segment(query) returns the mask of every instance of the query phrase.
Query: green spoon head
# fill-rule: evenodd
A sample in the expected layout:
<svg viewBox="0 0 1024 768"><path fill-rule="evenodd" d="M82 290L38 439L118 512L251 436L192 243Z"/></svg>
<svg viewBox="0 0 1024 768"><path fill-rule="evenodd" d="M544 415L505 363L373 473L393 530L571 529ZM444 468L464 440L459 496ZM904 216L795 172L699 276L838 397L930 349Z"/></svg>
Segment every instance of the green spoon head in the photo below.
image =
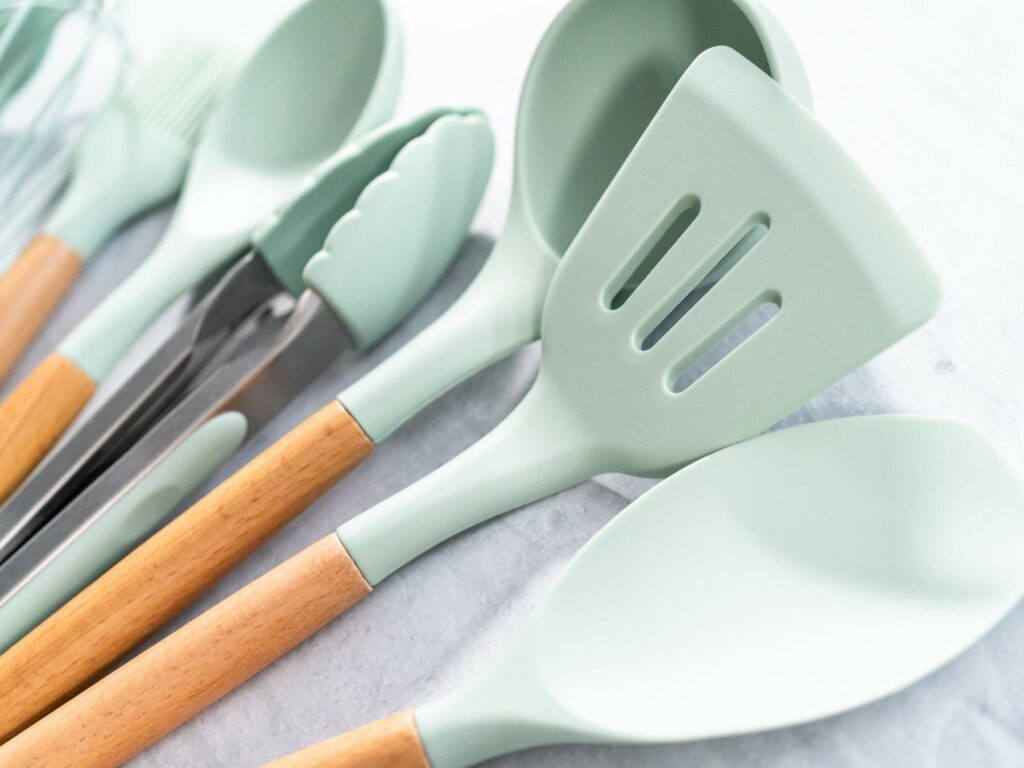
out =
<svg viewBox="0 0 1024 768"><path fill-rule="evenodd" d="M959 655L1016 606L1024 591L1024 488L1017 473L977 431L964 424L936 419L882 416L824 422L773 433L729 448L682 470L633 503L575 556L509 651L479 682L416 713L432 766L457 768L518 749L564 742L660 742L710 738L792 725L829 716L900 691Z"/></svg>
<svg viewBox="0 0 1024 768"><path fill-rule="evenodd" d="M637 0L625 4L617 0L577 0L569 4L549 28L535 54L525 82L519 113L516 146L515 201L510 224L528 227L546 251L557 258L563 254L669 92L689 65L704 51L715 46L729 46L743 54L805 104L810 104L809 90L801 63L783 29L757 0Z"/></svg>
<svg viewBox="0 0 1024 768"><path fill-rule="evenodd" d="M870 417L819 423L758 438L708 458L670 478L635 503L579 554L535 615L523 643L555 705L594 738L635 741L678 741L769 729L826 717L903 689L963 652L1009 612L1024 590L1024 489L1016 472L974 428L960 423L923 418Z"/></svg>
<svg viewBox="0 0 1024 768"><path fill-rule="evenodd" d="M285 19L254 53L214 113L197 148L173 225L184 229L189 238L224 243L213 251L228 255L227 242L240 248L259 221L291 194L308 174L342 145L390 117L397 96L399 48L398 35L390 12L380 0L309 0Z"/></svg>
<svg viewBox="0 0 1024 768"><path fill-rule="evenodd" d="M813 396L925 322L938 309L938 280L895 215L862 173L807 111L742 56L722 47L704 53L680 80L563 259L545 304L542 331L544 354L535 396L561 413L572 412L579 445L592 446L594 468L660 477L708 453L763 431ZM694 290L725 261L734 266L707 292ZM656 261L632 291L626 288L653 256Z"/></svg>
<svg viewBox="0 0 1024 768"><path fill-rule="evenodd" d="M426 295L451 263L479 206L493 163L493 137L485 116L474 110L448 110L433 120L395 155L388 169L367 185L350 211L333 227L321 250L307 265L303 274L305 283L319 294L339 316L359 347L371 346L403 319Z"/></svg>

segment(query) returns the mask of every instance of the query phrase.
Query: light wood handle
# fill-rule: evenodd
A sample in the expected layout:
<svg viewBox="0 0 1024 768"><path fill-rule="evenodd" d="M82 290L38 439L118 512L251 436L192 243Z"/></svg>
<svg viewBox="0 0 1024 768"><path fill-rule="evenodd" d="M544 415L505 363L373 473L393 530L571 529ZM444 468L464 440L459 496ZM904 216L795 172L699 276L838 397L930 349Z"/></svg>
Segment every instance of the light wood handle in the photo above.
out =
<svg viewBox="0 0 1024 768"><path fill-rule="evenodd" d="M187 607L199 595L319 497L372 451L373 444L339 402L333 400L139 547L0 657L0 742L15 734L82 689L117 659Z"/></svg>
<svg viewBox="0 0 1024 768"><path fill-rule="evenodd" d="M45 456L94 394L96 385L90 377L68 359L54 353L42 361L11 393L0 405L0 502L7 499Z"/></svg>
<svg viewBox="0 0 1024 768"><path fill-rule="evenodd" d="M422 745L412 713L401 713L363 727L344 735L320 743L268 764L263 768L432 768Z"/></svg>
<svg viewBox="0 0 1024 768"><path fill-rule="evenodd" d="M371 589L333 532L208 611L118 669L0 747L0 764L6 768L105 768L117 766L179 726L273 662L367 595Z"/></svg>
<svg viewBox="0 0 1024 768"><path fill-rule="evenodd" d="M68 291L82 269L83 261L80 255L66 243L52 235L40 234L34 237L5 274L0 279L0 382L5 377Z"/></svg>

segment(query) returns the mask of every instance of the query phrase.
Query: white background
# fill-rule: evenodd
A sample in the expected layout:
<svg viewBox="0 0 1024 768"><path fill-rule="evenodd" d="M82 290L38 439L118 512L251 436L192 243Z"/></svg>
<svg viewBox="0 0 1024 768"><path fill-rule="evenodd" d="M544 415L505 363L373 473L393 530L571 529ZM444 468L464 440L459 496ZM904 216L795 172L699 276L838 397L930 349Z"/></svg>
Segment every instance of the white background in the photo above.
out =
<svg viewBox="0 0 1024 768"><path fill-rule="evenodd" d="M786 423L861 413L912 412L964 417L978 424L1017 461L1024 457L1024 227L1021 210L1024 161L1024 5L1018 0L771 0L769 4L790 32L807 66L819 116L881 187L930 256L946 283L945 309L928 327L816 399ZM133 762L134 766L251 766L374 718L427 701L478 670L502 646L573 551L644 486L633 480L610 476L532 506L451 543L383 585L366 603ZM966 656L903 695L826 722L764 735L658 748L578 748L543 750L495 762L502 766L702 766L1008 768L1024 765L1024 614L1020 609ZM518 87L535 44L562 1L397 0L407 43L403 114L441 103L480 105L489 113L498 137L497 169L470 246L439 292L396 336L366 357L350 352L261 433L219 478L260 451L433 318L472 277L503 220L510 182L512 138ZM363 509L413 481L487 431L513 406L532 376L535 349L485 372L415 418L346 481L214 589L188 615L208 607ZM252 45L296 0L129 0L130 32L143 55L167 38L184 33ZM15 380L46 354L71 326L143 257L162 229L166 216L156 215L132 228L110 246L16 373ZM136 358L154 343L154 333L136 351Z"/></svg>

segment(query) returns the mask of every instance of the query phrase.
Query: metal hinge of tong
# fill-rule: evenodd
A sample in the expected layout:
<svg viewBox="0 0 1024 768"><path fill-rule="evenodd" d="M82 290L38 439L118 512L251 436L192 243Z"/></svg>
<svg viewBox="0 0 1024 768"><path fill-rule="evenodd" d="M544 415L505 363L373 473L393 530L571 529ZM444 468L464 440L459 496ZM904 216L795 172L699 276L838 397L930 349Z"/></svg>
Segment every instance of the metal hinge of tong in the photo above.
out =
<svg viewBox="0 0 1024 768"><path fill-rule="evenodd" d="M175 332L144 363L109 400L90 417L32 473L19 490L0 509L0 565L89 486L205 378L222 365L273 311L273 303L280 300L281 287L260 258L245 257L223 277L218 286L187 314Z"/></svg>
<svg viewBox="0 0 1024 768"><path fill-rule="evenodd" d="M227 413L234 413L245 424L239 442L260 427L330 364L337 357L328 350L343 351L352 341L337 315L309 289L296 300L289 294L279 294L258 304L208 358L190 385L138 440L107 465L105 470L57 512L0 565L0 609L18 597L25 604L26 597L62 602L44 588L45 596L20 593L71 547L88 552L105 516L119 517L124 512L118 507L152 479L160 476L164 464L206 426ZM144 534L170 519L194 486L183 487L175 482L174 493L146 499L142 513L148 520ZM112 562L79 562L75 578L80 589ZM243 263L233 276L244 284L269 272L257 255L248 267ZM190 458L206 466L195 477L214 470L227 457ZM131 538L129 531L120 531L120 538Z"/></svg>

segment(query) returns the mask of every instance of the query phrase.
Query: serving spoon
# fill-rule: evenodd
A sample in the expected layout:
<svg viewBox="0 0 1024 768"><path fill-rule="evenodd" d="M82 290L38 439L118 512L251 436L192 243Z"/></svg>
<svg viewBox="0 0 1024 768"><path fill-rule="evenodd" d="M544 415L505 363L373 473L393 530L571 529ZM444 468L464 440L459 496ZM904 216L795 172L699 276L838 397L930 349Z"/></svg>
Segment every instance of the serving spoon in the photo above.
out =
<svg viewBox="0 0 1024 768"><path fill-rule="evenodd" d="M403 565L466 529L602 473L613 471L660 477L727 445L757 435L821 390L925 322L938 308L938 281L899 221L859 170L806 111L753 64L729 48L714 48L697 58L666 100L570 247L555 276L544 307L542 364L536 383L506 420L463 454L412 486L360 515L128 662L0 748L0 763L12 768L58 766L72 760L82 768L117 765L199 712L355 604ZM721 278L703 294L693 291L715 271ZM648 270L623 300L620 293L644 267ZM675 310L694 300L681 319Z"/></svg>
<svg viewBox="0 0 1024 768"><path fill-rule="evenodd" d="M270 763L275 768L461 768L512 752L559 743L656 743L713 738L783 727L831 716L902 690L964 652L1016 606L1024 591L1024 485L1009 464L972 426L938 419L881 416L816 423L755 438L700 461L661 483L627 508L574 557L508 651L480 679L440 700Z"/></svg>
<svg viewBox="0 0 1024 768"><path fill-rule="evenodd" d="M211 117L191 163L178 207L162 241L144 264L97 306L41 364L0 405L0 501L7 498L44 456L94 394L97 387L146 328L172 302L243 251L254 226L293 193L308 173L346 142L386 120L394 110L400 74L398 37L394 19L382 0L308 0L279 25L248 62Z"/></svg>

